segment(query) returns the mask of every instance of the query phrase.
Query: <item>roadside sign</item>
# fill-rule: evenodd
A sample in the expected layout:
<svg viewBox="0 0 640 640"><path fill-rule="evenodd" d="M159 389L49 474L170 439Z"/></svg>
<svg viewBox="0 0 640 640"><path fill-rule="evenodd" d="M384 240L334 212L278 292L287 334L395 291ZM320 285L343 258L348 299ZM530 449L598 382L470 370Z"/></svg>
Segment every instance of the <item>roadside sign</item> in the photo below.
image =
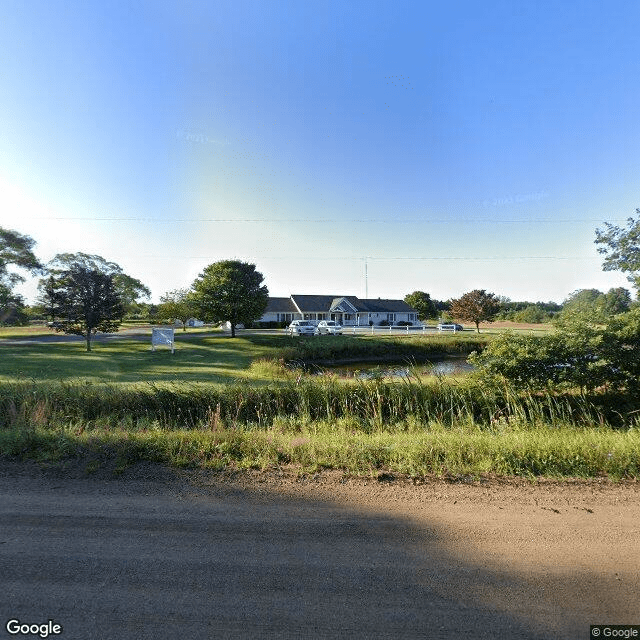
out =
<svg viewBox="0 0 640 640"><path fill-rule="evenodd" d="M174 351L174 328L152 328L152 351L155 351L155 347L158 345L170 347L173 355Z"/></svg>

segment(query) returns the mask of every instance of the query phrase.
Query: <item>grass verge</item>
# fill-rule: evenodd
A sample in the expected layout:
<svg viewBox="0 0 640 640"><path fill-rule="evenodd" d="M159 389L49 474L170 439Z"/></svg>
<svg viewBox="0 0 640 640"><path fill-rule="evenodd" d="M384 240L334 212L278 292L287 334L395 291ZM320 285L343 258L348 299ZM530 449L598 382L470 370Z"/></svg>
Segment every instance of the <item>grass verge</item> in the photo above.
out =
<svg viewBox="0 0 640 640"><path fill-rule="evenodd" d="M506 387L489 387L472 378L462 382L408 380L396 385L374 380L345 385L331 377L319 380L304 378L273 385L155 385L131 386L71 384L5 384L0 387L0 455L54 462L83 457L98 465L114 462L119 469L138 461L207 468L267 468L284 465L302 473L330 467L360 476L389 471L415 476L459 474L468 475L493 474L523 476L636 478L640 467L640 432L633 403L626 408L619 398L596 399L578 395L518 394Z"/></svg>
<svg viewBox="0 0 640 640"><path fill-rule="evenodd" d="M309 473L324 469L339 469L348 474L364 476L387 472L405 474L414 477L462 475L480 477L486 475L565 478L605 476L613 480L637 478L640 467L640 430L622 432L609 429L541 428L537 429L510 427L508 432L485 432L471 426L463 426L452 430L433 425L429 428L395 433L386 432L364 433L347 419L336 423L318 422L310 424L282 422L270 429L166 430L150 423L135 430L94 428L86 429L73 425L50 428L12 429L0 431L0 451L7 456L44 462L58 462L78 458L86 460L90 469L111 465L121 470L136 462L147 461L181 467L249 469L266 469L284 467L299 473Z"/></svg>

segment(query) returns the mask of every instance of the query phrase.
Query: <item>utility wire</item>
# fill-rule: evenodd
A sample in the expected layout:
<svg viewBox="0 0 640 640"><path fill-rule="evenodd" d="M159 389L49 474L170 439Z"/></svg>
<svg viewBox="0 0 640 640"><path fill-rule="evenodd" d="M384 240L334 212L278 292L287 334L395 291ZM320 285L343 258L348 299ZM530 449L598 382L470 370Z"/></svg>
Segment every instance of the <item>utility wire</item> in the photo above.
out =
<svg viewBox="0 0 640 640"><path fill-rule="evenodd" d="M604 224L604 220L594 219L571 219L541 218L519 219L473 218L434 219L391 217L387 219L367 218L328 218L324 217L314 218L171 218L135 217L97 217L23 217L23 219L46 221L81 221L104 222L139 222L162 223L303 223L316 223L320 224L335 223L419 224L489 223L494 224L525 224L548 223L583 223ZM610 222L625 222L626 220L614 219Z"/></svg>

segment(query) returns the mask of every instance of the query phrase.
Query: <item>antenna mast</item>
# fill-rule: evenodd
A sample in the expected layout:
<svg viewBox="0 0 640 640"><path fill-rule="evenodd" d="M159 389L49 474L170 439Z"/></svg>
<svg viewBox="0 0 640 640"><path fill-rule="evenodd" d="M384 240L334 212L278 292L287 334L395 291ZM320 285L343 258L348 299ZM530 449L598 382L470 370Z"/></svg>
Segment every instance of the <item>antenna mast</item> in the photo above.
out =
<svg viewBox="0 0 640 640"><path fill-rule="evenodd" d="M365 299L368 299L368 261L367 263L368 258L365 256L364 260L365 270Z"/></svg>

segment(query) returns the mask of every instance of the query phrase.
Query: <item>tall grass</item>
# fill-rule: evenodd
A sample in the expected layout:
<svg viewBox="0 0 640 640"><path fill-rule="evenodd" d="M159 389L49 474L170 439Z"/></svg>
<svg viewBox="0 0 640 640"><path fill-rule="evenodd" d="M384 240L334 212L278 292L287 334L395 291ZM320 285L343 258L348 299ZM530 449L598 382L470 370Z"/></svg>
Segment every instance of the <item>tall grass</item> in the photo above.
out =
<svg viewBox="0 0 640 640"><path fill-rule="evenodd" d="M0 451L12 456L43 461L78 459L86 460L88 470L111 463L119 471L133 463L142 460L179 466L221 469L229 467L265 469L285 465L304 474L333 467L355 475L372 475L390 471L417 477L430 476L479 476L485 474L533 477L585 477L606 476L613 479L637 478L640 468L640 430L580 429L566 425L560 429L541 426L537 429L502 423L500 431L483 431L471 425L460 425L452 430L433 423L430 429L411 429L401 433L380 432L364 433L349 419L336 422L275 421L273 427L264 430L234 429L164 430L150 423L138 429L84 429L72 424L54 428L10 429L0 430Z"/></svg>
<svg viewBox="0 0 640 640"><path fill-rule="evenodd" d="M637 402L619 395L540 392L519 392L507 384L489 383L473 376L462 379L408 377L392 384L381 379L342 381L333 375L311 376L284 367L286 352L279 352L280 359L254 361L247 373L262 379L261 385L243 379L227 385L197 382L104 383L28 381L0 383L0 454L43 460L87 459L98 465L111 461L120 469L139 459L184 466L260 468L286 464L303 472L336 467L355 474L368 474L386 470L418 476L430 474L492 474L534 476L637 477L640 464L640 427ZM343 346L337 341L296 341L295 357L355 354L360 347ZM437 340L428 349L454 349L462 348ZM397 353L397 342L408 344L410 337L378 347Z"/></svg>
<svg viewBox="0 0 640 640"><path fill-rule="evenodd" d="M360 431L404 431L409 422L423 425L425 429L433 422L451 429L459 424L470 424L486 430L503 421L534 425L608 426L622 428L634 425L637 415L632 404L626 409L621 399L577 394L519 393L507 385L489 385L472 377L460 381L449 381L441 378L426 382L417 377L398 383L386 383L378 378L345 384L332 375L315 377L298 375L276 383L259 386L244 382L227 385L185 384L172 383L131 385L60 383L6 383L0 386L0 427L55 424L71 421L80 424L96 423L116 427L124 423L134 425L141 421L153 421L165 429L200 428L214 420L220 428L256 427L269 429L278 418L294 418L308 421L335 421L347 418L356 422Z"/></svg>

